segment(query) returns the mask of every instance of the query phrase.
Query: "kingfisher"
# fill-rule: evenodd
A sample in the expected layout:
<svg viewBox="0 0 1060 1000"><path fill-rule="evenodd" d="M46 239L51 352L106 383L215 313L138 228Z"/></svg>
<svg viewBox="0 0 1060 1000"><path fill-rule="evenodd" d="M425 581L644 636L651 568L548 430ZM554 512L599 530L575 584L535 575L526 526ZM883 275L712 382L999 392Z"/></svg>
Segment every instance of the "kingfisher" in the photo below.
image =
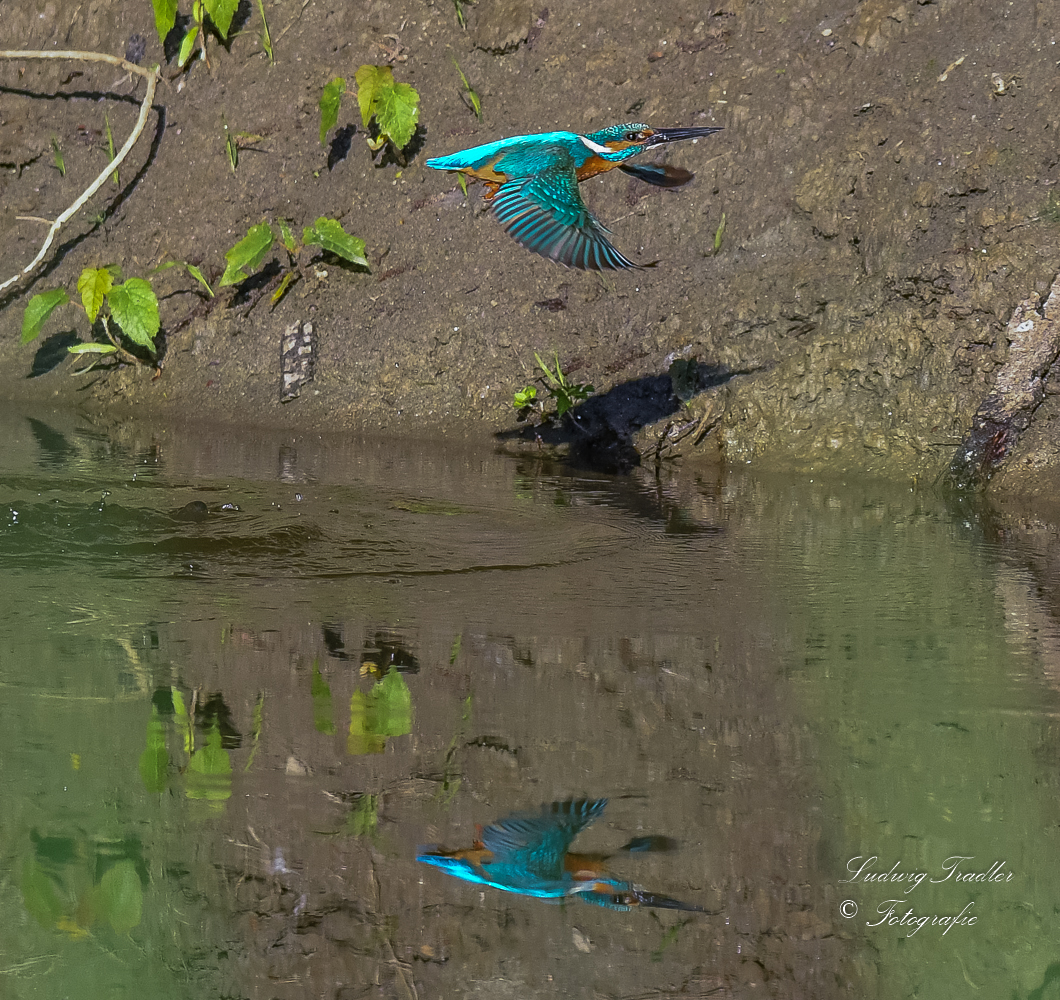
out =
<svg viewBox="0 0 1060 1000"><path fill-rule="evenodd" d="M604 871L609 855L568 853L568 848L579 832L597 819L605 810L608 799L557 801L530 812L516 812L480 830L471 848L448 850L434 845L418 848L417 861L432 865L458 878L513 893L553 901L574 897L612 910L627 911L636 905L708 913L701 907L647 891L627 881L613 878ZM676 842L664 837L640 837L628 842L623 851L670 850Z"/></svg>
<svg viewBox="0 0 1060 1000"><path fill-rule="evenodd" d="M486 198L505 231L527 249L573 269L612 270L642 267L626 258L606 238L611 232L594 217L580 196L577 183L617 167L648 184L673 188L692 180L692 172L667 165L626 163L630 158L655 147L682 140L705 137L722 130L716 127L653 129L642 123L619 124L585 135L563 131L517 136L426 160L428 167L471 175L487 184Z"/></svg>

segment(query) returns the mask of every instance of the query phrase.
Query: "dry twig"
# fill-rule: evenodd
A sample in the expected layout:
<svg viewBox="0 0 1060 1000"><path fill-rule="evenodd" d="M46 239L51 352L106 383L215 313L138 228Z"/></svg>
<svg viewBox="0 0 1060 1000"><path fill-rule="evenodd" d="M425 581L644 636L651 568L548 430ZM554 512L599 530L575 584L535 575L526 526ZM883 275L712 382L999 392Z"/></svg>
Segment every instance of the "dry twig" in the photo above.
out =
<svg viewBox="0 0 1060 1000"><path fill-rule="evenodd" d="M51 224L43 245L32 262L12 277L0 285L0 292L33 271L44 258L60 228L90 199L107 180L112 173L124 160L142 133L152 104L159 75L157 67L146 69L121 58L104 53L69 50L46 51L42 50L0 50L0 59L57 59L105 62L144 77L147 82L147 89L135 128L114 158L76 201Z"/></svg>

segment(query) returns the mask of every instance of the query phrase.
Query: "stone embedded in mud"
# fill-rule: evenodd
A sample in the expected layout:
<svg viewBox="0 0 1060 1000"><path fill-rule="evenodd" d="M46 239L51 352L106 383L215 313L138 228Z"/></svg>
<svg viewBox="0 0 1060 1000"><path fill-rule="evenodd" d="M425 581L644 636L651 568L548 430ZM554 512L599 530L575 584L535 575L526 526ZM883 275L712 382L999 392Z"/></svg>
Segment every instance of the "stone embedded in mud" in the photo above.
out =
<svg viewBox="0 0 1060 1000"><path fill-rule="evenodd" d="M474 11L471 38L476 47L495 54L504 54L515 50L528 36L531 24L531 8L528 0L481 0L470 11Z"/></svg>

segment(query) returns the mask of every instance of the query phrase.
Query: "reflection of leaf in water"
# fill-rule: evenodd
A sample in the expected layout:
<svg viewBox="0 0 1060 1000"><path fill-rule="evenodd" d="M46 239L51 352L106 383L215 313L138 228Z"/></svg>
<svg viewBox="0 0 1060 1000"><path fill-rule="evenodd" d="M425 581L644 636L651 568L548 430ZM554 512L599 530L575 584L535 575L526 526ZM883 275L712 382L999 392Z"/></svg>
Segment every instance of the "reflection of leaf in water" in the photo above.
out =
<svg viewBox="0 0 1060 1000"><path fill-rule="evenodd" d="M174 713L174 719L184 738L184 754L191 754L194 744L193 730L181 692L174 685L171 689L171 694Z"/></svg>
<svg viewBox="0 0 1060 1000"><path fill-rule="evenodd" d="M21 888L24 904L27 910L42 927L49 929L54 928L62 915L62 906L52 881L41 869L35 860L30 859L25 862L22 875Z"/></svg>
<svg viewBox="0 0 1060 1000"><path fill-rule="evenodd" d="M165 743L165 724L156 707L152 704L152 713L147 725L146 746L139 759L139 770L142 783L147 791L158 793L165 791L169 759Z"/></svg>
<svg viewBox="0 0 1060 1000"><path fill-rule="evenodd" d="M372 694L375 699L379 733L388 736L399 736L411 733L411 694L405 681L397 670L391 670L373 689Z"/></svg>
<svg viewBox="0 0 1060 1000"><path fill-rule="evenodd" d="M346 750L351 754L358 755L384 752L386 737L405 735L411 732L411 693L399 671L391 670L366 694L359 691L353 691L350 704L350 724Z"/></svg>
<svg viewBox="0 0 1060 1000"><path fill-rule="evenodd" d="M194 799L223 800L231 796L231 776L232 770L229 752L223 749L220 728L215 724L208 732L206 744L193 753L189 762L187 796Z"/></svg>
<svg viewBox="0 0 1060 1000"><path fill-rule="evenodd" d="M370 795L360 795L345 819L344 832L356 836L364 836L373 837L376 832L378 820L378 795Z"/></svg>
<svg viewBox="0 0 1060 1000"><path fill-rule="evenodd" d="M99 913L108 920L116 932L125 933L139 924L142 916L143 892L134 861L124 860L111 867L103 876L97 891L97 897Z"/></svg>
<svg viewBox="0 0 1060 1000"><path fill-rule="evenodd" d="M327 735L334 735L336 729L332 716L332 693L329 685L320 672L318 663L314 662L311 686L311 696L313 705L314 723L316 730Z"/></svg>
<svg viewBox="0 0 1060 1000"><path fill-rule="evenodd" d="M347 742L347 752L352 755L361 755L384 752L385 738L375 732L373 727L374 721L370 703L370 696L355 690L351 696L350 709L350 721Z"/></svg>

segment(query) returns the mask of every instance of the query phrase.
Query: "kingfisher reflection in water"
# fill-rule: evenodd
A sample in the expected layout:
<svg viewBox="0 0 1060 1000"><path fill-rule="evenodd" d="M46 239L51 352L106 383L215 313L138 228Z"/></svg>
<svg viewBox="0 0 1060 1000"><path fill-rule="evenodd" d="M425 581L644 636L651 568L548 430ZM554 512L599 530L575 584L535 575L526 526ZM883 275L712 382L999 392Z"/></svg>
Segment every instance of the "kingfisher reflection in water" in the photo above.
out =
<svg viewBox="0 0 1060 1000"><path fill-rule="evenodd" d="M568 848L579 832L603 815L608 799L559 801L542 806L538 811L514 813L484 828L469 849L447 850L435 845L420 848L416 859L464 880L527 896L551 900L573 897L611 909L626 911L637 905L707 913L702 907L646 891L633 883L611 877L604 869L609 856L568 853ZM639 837L629 842L621 849L630 852L669 850L677 843L665 837Z"/></svg>

